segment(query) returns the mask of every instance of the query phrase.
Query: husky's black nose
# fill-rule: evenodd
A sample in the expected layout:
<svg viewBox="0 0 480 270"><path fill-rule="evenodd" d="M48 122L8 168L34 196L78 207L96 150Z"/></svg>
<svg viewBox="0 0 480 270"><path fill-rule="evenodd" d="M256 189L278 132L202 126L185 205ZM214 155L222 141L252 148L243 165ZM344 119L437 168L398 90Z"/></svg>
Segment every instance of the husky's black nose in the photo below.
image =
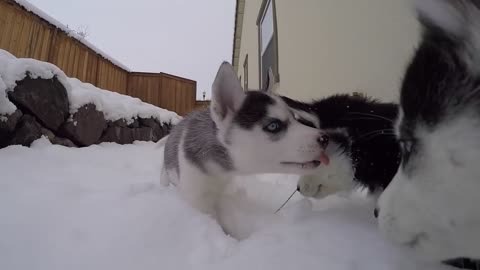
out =
<svg viewBox="0 0 480 270"><path fill-rule="evenodd" d="M326 135L321 135L317 140L318 144L319 143L322 148L326 148L329 142L329 137Z"/></svg>
<svg viewBox="0 0 480 270"><path fill-rule="evenodd" d="M374 217L377 218L378 218L379 213L379 209L377 208L375 208L374 211Z"/></svg>

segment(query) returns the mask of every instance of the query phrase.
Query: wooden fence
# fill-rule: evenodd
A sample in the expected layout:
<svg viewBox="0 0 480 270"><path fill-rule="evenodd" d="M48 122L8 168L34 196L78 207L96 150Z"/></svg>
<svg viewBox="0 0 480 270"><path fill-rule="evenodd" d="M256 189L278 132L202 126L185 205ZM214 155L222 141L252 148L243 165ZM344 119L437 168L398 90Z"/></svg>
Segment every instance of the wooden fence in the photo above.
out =
<svg viewBox="0 0 480 270"><path fill-rule="evenodd" d="M26 9L12 0L0 0L0 48L8 51L19 58L32 58L52 63L64 71L67 76L77 78L81 81L91 83L97 87L140 98L144 101L166 109L174 111L183 116L195 108L196 90L196 82L191 80L163 73L148 73L132 72L123 67L112 62L91 48L49 22Z"/></svg>
<svg viewBox="0 0 480 270"><path fill-rule="evenodd" d="M147 100L151 103L159 107L174 111L183 116L194 109L195 109L196 91L196 82L191 80L164 73L149 73L133 72L129 74L127 94L139 98L143 100Z"/></svg>

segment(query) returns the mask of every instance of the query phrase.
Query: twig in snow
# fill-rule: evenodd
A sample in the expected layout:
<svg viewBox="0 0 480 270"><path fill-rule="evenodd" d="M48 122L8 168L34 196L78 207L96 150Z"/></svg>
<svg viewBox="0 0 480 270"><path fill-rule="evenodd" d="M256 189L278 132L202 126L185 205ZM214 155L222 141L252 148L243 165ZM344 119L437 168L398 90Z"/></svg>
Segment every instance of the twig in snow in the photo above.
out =
<svg viewBox="0 0 480 270"><path fill-rule="evenodd" d="M294 190L294 191L288 198L275 212L275 214L281 210L288 202L294 195L297 191L297 189Z"/></svg>

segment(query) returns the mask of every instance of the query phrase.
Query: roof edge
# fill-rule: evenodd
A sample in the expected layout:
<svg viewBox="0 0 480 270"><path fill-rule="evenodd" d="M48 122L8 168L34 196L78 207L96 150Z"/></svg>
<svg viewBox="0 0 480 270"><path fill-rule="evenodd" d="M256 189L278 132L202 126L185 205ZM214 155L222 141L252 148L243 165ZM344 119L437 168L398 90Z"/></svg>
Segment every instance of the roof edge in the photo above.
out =
<svg viewBox="0 0 480 270"><path fill-rule="evenodd" d="M245 5L245 0L236 0L235 12L235 16L234 31L233 38L232 59L232 64L234 68L235 71L238 72L239 58L240 48L240 44L237 44L237 40L241 43L243 25L240 25L239 24L240 21L243 24L243 20Z"/></svg>

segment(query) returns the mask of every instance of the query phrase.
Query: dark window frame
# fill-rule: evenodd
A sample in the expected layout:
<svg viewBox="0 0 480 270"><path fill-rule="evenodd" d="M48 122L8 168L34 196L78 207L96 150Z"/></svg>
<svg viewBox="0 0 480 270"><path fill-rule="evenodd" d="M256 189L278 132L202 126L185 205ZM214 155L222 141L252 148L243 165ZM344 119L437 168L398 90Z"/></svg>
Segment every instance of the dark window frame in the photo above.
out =
<svg viewBox="0 0 480 270"><path fill-rule="evenodd" d="M272 68L273 74L275 78L274 84L279 83L280 81L279 69L278 42L277 15L276 17L276 0L263 0L257 18L258 42L258 55L259 77L259 88L262 89L264 88L264 84L267 78L262 78L262 45L261 24L264 18L268 6L271 5L272 10L273 28L273 34L272 41L274 42L273 47L273 63ZM268 72L264 75L268 76Z"/></svg>
<svg viewBox="0 0 480 270"><path fill-rule="evenodd" d="M248 86L248 53L245 57L243 65L243 82L244 90L248 90L249 89Z"/></svg>

